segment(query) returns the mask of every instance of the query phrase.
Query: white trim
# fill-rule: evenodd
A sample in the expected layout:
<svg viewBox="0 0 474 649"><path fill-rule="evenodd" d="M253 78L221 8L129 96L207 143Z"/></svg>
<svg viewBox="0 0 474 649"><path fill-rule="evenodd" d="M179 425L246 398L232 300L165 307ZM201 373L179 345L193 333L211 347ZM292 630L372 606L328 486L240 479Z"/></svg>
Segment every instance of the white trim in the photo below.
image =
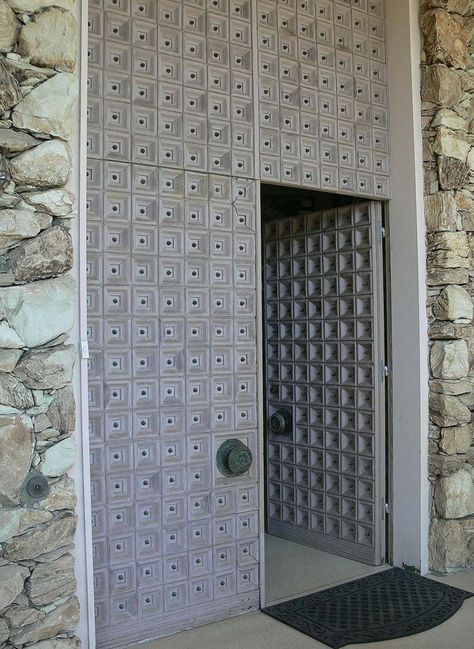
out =
<svg viewBox="0 0 474 649"><path fill-rule="evenodd" d="M87 37L88 0L81 0L76 6L76 16L79 26L79 40L77 73L79 77L79 99L77 120L78 130L72 143L75 176L72 188L77 198L77 217L73 225L74 250L75 254L73 274L78 285L77 304L77 319L73 334L73 338L78 354L73 385L76 402L77 415L76 420L76 435L78 451L77 460L72 474L76 483L78 526L76 537L76 564L77 594L80 600L81 610L80 622L76 632L81 639L82 647L89 649L95 649L95 633L91 509L91 491L88 422L87 362L81 353L81 343L87 336L86 279L86 177L87 152L86 148L87 122Z"/></svg>
<svg viewBox="0 0 474 649"><path fill-rule="evenodd" d="M393 529L392 562L396 565L406 564L416 566L424 575L428 568L429 485L427 472L428 454L428 342L426 306L426 261L423 192L423 169L420 82L420 34L418 18L419 0L386 0L386 17L389 101L391 120L391 174L392 199L389 204L392 320L391 324L392 346L392 434L393 484L392 525Z"/></svg>
<svg viewBox="0 0 474 649"><path fill-rule="evenodd" d="M266 551L265 534L266 520L265 509L266 491L265 487L266 475L265 448L265 414L264 409L265 393L263 363L264 363L263 318L264 313L262 271L263 273L262 236L261 191L261 181L255 181L256 194L257 198L255 223L256 235L256 292L256 305L257 313L256 317L257 335L257 438L258 460L259 500L259 565L260 607L263 608L266 604L266 570L265 555Z"/></svg>
<svg viewBox="0 0 474 649"><path fill-rule="evenodd" d="M266 519L265 512L265 501L266 497L265 480L266 463L265 458L265 439L264 435L265 425L264 398L265 393L263 363L264 363L263 320L263 283L262 278L263 266L262 253L261 180L255 180L255 187L256 202L255 221L256 271L256 320L257 334L256 338L257 356L257 445L259 510L258 508L259 528L259 604L262 609L266 604L266 568L265 555L266 551L265 534ZM255 176L260 176L260 133L259 114L254 103L254 160ZM251 0L252 22L252 42L257 44L258 40L257 6L258 0ZM259 95L259 83L258 76L259 64L258 57L254 57L253 64L253 94L256 99Z"/></svg>

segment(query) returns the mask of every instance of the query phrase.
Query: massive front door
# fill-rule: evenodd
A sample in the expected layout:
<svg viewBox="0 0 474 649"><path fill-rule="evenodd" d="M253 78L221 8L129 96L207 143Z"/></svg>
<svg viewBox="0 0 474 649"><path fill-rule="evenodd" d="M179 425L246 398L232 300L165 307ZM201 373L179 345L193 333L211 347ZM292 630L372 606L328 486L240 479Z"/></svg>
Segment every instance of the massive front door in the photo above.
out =
<svg viewBox="0 0 474 649"><path fill-rule="evenodd" d="M381 247L381 205L373 201L264 222L264 294L266 395L267 505L267 525L269 533L375 565L381 563L384 555L384 444L385 440L384 385L383 269Z"/></svg>

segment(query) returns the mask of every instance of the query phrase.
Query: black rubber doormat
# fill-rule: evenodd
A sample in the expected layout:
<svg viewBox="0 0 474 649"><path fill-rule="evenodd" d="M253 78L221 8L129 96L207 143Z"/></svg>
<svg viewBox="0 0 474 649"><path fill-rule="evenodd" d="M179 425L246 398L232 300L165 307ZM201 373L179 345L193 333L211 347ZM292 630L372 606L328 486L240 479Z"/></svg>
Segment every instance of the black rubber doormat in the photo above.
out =
<svg viewBox="0 0 474 649"><path fill-rule="evenodd" d="M474 595L469 592L440 583L399 568L392 568L387 570L331 588L265 608L263 612L327 645L336 649L346 645L387 640L416 634L437 626L452 616L461 606L464 600Z"/></svg>

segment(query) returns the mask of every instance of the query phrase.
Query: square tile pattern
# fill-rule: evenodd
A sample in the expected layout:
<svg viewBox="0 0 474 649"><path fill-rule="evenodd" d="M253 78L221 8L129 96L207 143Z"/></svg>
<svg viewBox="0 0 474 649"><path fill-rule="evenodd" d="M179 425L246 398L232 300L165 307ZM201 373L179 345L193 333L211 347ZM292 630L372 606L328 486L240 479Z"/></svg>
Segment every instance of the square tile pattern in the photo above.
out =
<svg viewBox="0 0 474 649"><path fill-rule="evenodd" d="M220 611L241 610L258 605L258 504L256 463L247 476L230 479L219 474L214 463L217 447L229 437L239 437L257 454L256 227L260 180L381 197L389 194L383 7L381 0L259 2L246 0L89 0L87 184L89 387L96 609L99 646L112 646L180 629L195 619L210 619Z"/></svg>
<svg viewBox="0 0 474 649"><path fill-rule="evenodd" d="M264 270L266 407L268 531L293 540L299 537L321 549L336 548L347 556L377 562L375 546L375 528L379 503L376 475L378 447L381 432L378 428L376 407L380 386L380 369L378 360L377 297L375 269L375 225L370 202L353 205L264 223ZM283 434L273 432L268 422L283 409L288 413L290 424Z"/></svg>

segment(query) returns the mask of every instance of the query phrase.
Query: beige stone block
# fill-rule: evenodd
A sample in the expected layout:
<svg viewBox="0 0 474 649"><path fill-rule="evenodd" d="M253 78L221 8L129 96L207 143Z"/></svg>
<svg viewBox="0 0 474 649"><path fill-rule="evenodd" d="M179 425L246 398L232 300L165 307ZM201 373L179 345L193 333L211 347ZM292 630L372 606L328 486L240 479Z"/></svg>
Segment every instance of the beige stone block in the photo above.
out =
<svg viewBox="0 0 474 649"><path fill-rule="evenodd" d="M70 151L64 142L54 139L45 142L34 148L24 152L13 158L10 162L10 171L13 179L17 184L39 188L50 188L64 186L69 179L71 168L71 158Z"/></svg>
<svg viewBox="0 0 474 649"><path fill-rule="evenodd" d="M30 644L30 649L80 649L81 645L80 640L76 637L71 638L53 638L46 640L44 640L32 646Z"/></svg>
<svg viewBox="0 0 474 649"><path fill-rule="evenodd" d="M36 504L34 507L44 509L53 512L63 510L74 510L77 502L74 480L68 476L64 476L64 477L50 485L50 491L47 497Z"/></svg>
<svg viewBox="0 0 474 649"><path fill-rule="evenodd" d="M440 476L448 476L460 470L468 459L463 454L449 455L443 455L439 454L439 449L437 449L435 455L429 455L429 477L436 478Z"/></svg>
<svg viewBox="0 0 474 649"><path fill-rule="evenodd" d="M23 411L33 407L35 403L32 392L23 385L13 374L8 373L0 374L0 412L4 415L18 414L19 411Z"/></svg>
<svg viewBox="0 0 474 649"><path fill-rule="evenodd" d="M24 196L25 201L37 209L45 212L53 216L57 216L66 217L71 214L75 201L74 195L69 191L62 189L54 189L42 192L31 192Z"/></svg>
<svg viewBox="0 0 474 649"><path fill-rule="evenodd" d="M32 136L26 133L14 130L10 128L0 128L0 147L7 153L19 153L27 150L39 144L41 140L38 140Z"/></svg>
<svg viewBox="0 0 474 649"><path fill-rule="evenodd" d="M421 94L424 101L431 102L441 106L454 107L459 103L462 97L461 81L456 71L443 65L431 65L422 67L421 90Z"/></svg>
<svg viewBox="0 0 474 649"><path fill-rule="evenodd" d="M34 568L30 577L26 583L26 592L33 605L38 606L44 606L62 597L68 596L74 593L76 585L74 574L74 559L71 554L67 554L49 563L41 564Z"/></svg>
<svg viewBox="0 0 474 649"><path fill-rule="evenodd" d="M473 302L471 297L467 290L460 286L447 286L440 294L433 306L433 314L440 320L471 322L473 317Z"/></svg>
<svg viewBox="0 0 474 649"><path fill-rule="evenodd" d="M5 545L4 550L4 557L10 561L19 561L33 559L39 556L70 545L74 542L74 538L76 527L76 517L71 515L64 515L56 518L44 525L15 538L12 542Z"/></svg>
<svg viewBox="0 0 474 649"><path fill-rule="evenodd" d="M19 26L19 24L13 11L5 0L0 0L0 52L9 52L12 50L17 38Z"/></svg>
<svg viewBox="0 0 474 649"><path fill-rule="evenodd" d="M435 503L437 511L442 518L447 519L453 519L462 518L474 514L474 483L470 472L463 468L456 472L446 477L440 478L438 483L435 488Z"/></svg>
<svg viewBox="0 0 474 649"><path fill-rule="evenodd" d="M76 444L74 436L71 436L53 445L46 450L43 455L40 467L41 471L45 476L52 477L57 477L67 473L74 463L76 455Z"/></svg>
<svg viewBox="0 0 474 649"><path fill-rule="evenodd" d="M445 250L456 254L463 257L467 257L470 253L470 251L467 234L464 232L450 232L442 231L440 232L433 232L428 234L428 246L430 251L437 250Z"/></svg>
<svg viewBox="0 0 474 649"><path fill-rule="evenodd" d="M19 103L15 107L12 118L15 127L35 133L44 134L67 141L71 138L75 121L75 108L78 96L78 78L71 74L65 72L58 74L37 86ZM450 144L446 141L445 148Z"/></svg>
<svg viewBox="0 0 474 649"><path fill-rule="evenodd" d="M425 197L425 216L428 229L434 231L454 231L460 229L461 221L458 212L458 207L453 192L439 192Z"/></svg>
<svg viewBox="0 0 474 649"><path fill-rule="evenodd" d="M20 89L19 83L6 67L3 59L0 59L0 115L1 115L21 101L23 96Z"/></svg>
<svg viewBox="0 0 474 649"><path fill-rule="evenodd" d="M474 148L471 148L468 154L467 159L467 163L470 168L471 173L474 173Z"/></svg>
<svg viewBox="0 0 474 649"><path fill-rule="evenodd" d="M452 380L438 379L430 379L429 384L430 388L433 392L456 396L465 395L471 392L473 387L469 379L463 380Z"/></svg>
<svg viewBox="0 0 474 649"><path fill-rule="evenodd" d="M446 11L442 9L432 9L421 15L421 28L425 37L424 44L424 48L427 58L428 63L443 63L458 68L465 68L467 55L467 50L466 37L458 22Z"/></svg>
<svg viewBox="0 0 474 649"><path fill-rule="evenodd" d="M432 287L450 285L461 285L466 284L470 281L468 269L458 268L429 268L427 272L427 286Z"/></svg>
<svg viewBox="0 0 474 649"><path fill-rule="evenodd" d="M445 428L441 430L440 443L440 449L445 453L449 455L458 454L465 454L469 450L472 440L472 426L469 425L455 427Z"/></svg>
<svg viewBox="0 0 474 649"><path fill-rule="evenodd" d="M462 189L466 183L469 175L470 169L466 162L454 158L443 156L438 156L438 174L440 186L443 190L458 189Z"/></svg>
<svg viewBox="0 0 474 649"><path fill-rule="evenodd" d="M444 127L439 127L433 146L433 151L439 155L458 159L463 162L466 162L468 153L470 149L470 144L460 135L451 131Z"/></svg>
<svg viewBox="0 0 474 649"><path fill-rule="evenodd" d="M52 517L51 512L42 511L31 508L19 507L15 508L7 507L0 507L0 543L10 540L14 537L22 534L26 531L31 528L49 521Z"/></svg>
<svg viewBox="0 0 474 649"><path fill-rule="evenodd" d="M10 635L10 630L8 625L5 619L1 618L0 619L0 642L6 642L8 639Z"/></svg>
<svg viewBox="0 0 474 649"><path fill-rule="evenodd" d="M446 10L451 13L457 13L461 15L465 15L472 7L472 0L422 0L421 5L424 10L430 9L441 8Z"/></svg>
<svg viewBox="0 0 474 649"><path fill-rule="evenodd" d="M4 271L13 275L15 284L22 284L60 276L71 270L73 262L73 248L71 235L69 231L59 226L55 226L42 232L32 240L22 242L7 254L4 261Z"/></svg>
<svg viewBox="0 0 474 649"><path fill-rule="evenodd" d="M430 393L429 402L429 414L432 422L441 427L448 427L463 424L471 423L471 413L468 407L464 405L459 397L437 393Z"/></svg>
<svg viewBox="0 0 474 649"><path fill-rule="evenodd" d="M0 349L0 372L4 372L8 373L14 370L23 352L22 350L16 349Z"/></svg>
<svg viewBox="0 0 474 649"><path fill-rule="evenodd" d="M465 564L467 556L467 548L466 537L462 527L457 521L449 520L436 519L431 522L429 537L430 568L435 571L445 573L460 567Z"/></svg>
<svg viewBox="0 0 474 649"><path fill-rule="evenodd" d="M22 341L22 346L32 348L47 344L57 339L60 335L69 331L73 325L74 319L74 307L77 288L75 282L68 274L54 279L36 281L26 285L0 288L0 318L6 320L16 332Z"/></svg>
<svg viewBox="0 0 474 649"><path fill-rule="evenodd" d="M454 111L446 108L442 108L437 113L431 123L431 128L441 127L455 131L462 131L466 133L468 129L468 125L466 120Z"/></svg>
<svg viewBox="0 0 474 649"><path fill-rule="evenodd" d="M12 629L12 635L22 627L32 624L44 618L46 614L42 611L34 608L29 608L22 606L14 606L5 612L5 618Z"/></svg>
<svg viewBox="0 0 474 649"><path fill-rule="evenodd" d="M469 370L468 347L466 341L462 340L445 342L438 341L433 344L431 348L430 358L431 370L434 377L441 379L461 379L467 376Z"/></svg>
<svg viewBox="0 0 474 649"><path fill-rule="evenodd" d="M5 209L0 211L0 253L2 253L11 247L24 239L33 238L40 232L45 223L44 218L30 209Z"/></svg>
<svg viewBox="0 0 474 649"><path fill-rule="evenodd" d="M463 16L468 13L469 10L472 9L472 0L422 0L421 4L422 10L426 11L428 9L444 9L451 13L455 13L459 14Z"/></svg>
<svg viewBox="0 0 474 649"><path fill-rule="evenodd" d="M22 55L29 58L34 65L53 67L63 70L73 71L76 63L77 37L79 30L78 25L74 17L69 11L56 7L48 7L44 11L34 14L31 20L23 26L19 36L18 50Z"/></svg>
<svg viewBox="0 0 474 649"><path fill-rule="evenodd" d="M22 592L25 579L29 576L29 569L18 565L7 565L0 567L0 611L13 602L18 595Z"/></svg>
<svg viewBox="0 0 474 649"><path fill-rule="evenodd" d="M463 191L459 192L456 192L455 198L458 209L460 211L461 217L462 229L470 232L474 231L474 200L472 194L467 191Z"/></svg>
<svg viewBox="0 0 474 649"><path fill-rule="evenodd" d="M74 394L72 389L69 385L57 391L54 394L52 401L47 412L47 416L51 422L52 426L59 430L62 434L74 431L75 427L75 414L76 412Z"/></svg>
<svg viewBox="0 0 474 649"><path fill-rule="evenodd" d="M471 335L472 326L468 324L442 321L436 321L431 324L429 330L429 337L434 340L439 339L463 339L467 340Z"/></svg>
<svg viewBox="0 0 474 649"><path fill-rule="evenodd" d="M18 504L20 491L31 466L34 449L34 445L31 421L28 417L14 416L16 417L0 417L0 502L10 504Z"/></svg>
<svg viewBox="0 0 474 649"><path fill-rule="evenodd" d="M440 250L430 251L429 249L427 257L427 263L428 267L436 267L449 269L450 268L454 269L463 268L470 269L472 265L468 255L460 255L453 251L445 250Z"/></svg>
<svg viewBox="0 0 474 649"><path fill-rule="evenodd" d="M17 635L12 639L13 645L17 647L47 639L52 638L58 635L73 631L79 622L79 603L77 598L73 597L48 613L44 619L26 627Z"/></svg>
<svg viewBox="0 0 474 649"><path fill-rule="evenodd" d="M26 387L37 390L49 390L61 388L70 383L72 379L72 373L76 358L75 348L72 344L67 346L57 346L47 349L32 350L26 353L19 362L15 370L14 375L23 382Z"/></svg>

